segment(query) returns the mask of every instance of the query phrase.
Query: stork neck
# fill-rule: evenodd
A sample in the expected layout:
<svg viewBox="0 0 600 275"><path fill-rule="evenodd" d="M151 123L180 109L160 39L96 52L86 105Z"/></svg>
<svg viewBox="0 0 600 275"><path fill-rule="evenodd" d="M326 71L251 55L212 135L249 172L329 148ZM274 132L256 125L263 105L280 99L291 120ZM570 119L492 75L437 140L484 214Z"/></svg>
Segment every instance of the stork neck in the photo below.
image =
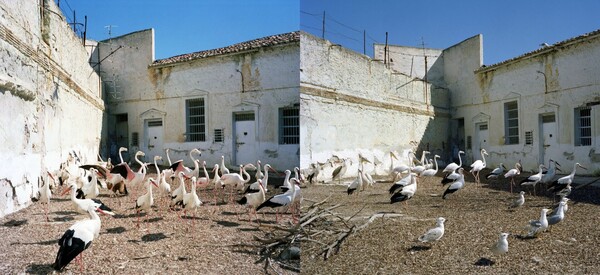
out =
<svg viewBox="0 0 600 275"><path fill-rule="evenodd" d="M247 171L246 171L244 167L242 167L241 170L242 174L243 172L242 178L244 182L244 184L249 182L251 178L251 177ZM246 176L246 179L244 179L244 176Z"/></svg>
<svg viewBox="0 0 600 275"><path fill-rule="evenodd" d="M171 158L170 160L169 151L170 151L167 147L166 152L166 154L169 165L170 166L172 165Z"/></svg>
<svg viewBox="0 0 600 275"><path fill-rule="evenodd" d="M459 167L462 167L462 161L461 154L459 151L458 155L459 161Z"/></svg>
<svg viewBox="0 0 600 275"><path fill-rule="evenodd" d="M484 151L481 152L482 160L484 167L486 166L485 154L482 152Z"/></svg>

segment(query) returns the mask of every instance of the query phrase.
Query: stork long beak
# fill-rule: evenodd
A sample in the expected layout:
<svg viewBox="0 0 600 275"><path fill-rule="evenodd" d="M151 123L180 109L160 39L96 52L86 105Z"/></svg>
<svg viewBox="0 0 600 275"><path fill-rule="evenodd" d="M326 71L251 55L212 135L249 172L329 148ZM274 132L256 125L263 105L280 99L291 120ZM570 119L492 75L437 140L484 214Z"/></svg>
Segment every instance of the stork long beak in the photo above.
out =
<svg viewBox="0 0 600 275"><path fill-rule="evenodd" d="M158 188L159 187L156 181L154 180L150 180L150 181L154 186Z"/></svg>
<svg viewBox="0 0 600 275"><path fill-rule="evenodd" d="M561 172L564 172L557 166L556 165L555 169ZM556 163L556 162L555 161L555 163Z"/></svg>
<svg viewBox="0 0 600 275"><path fill-rule="evenodd" d="M99 208L94 209L101 214L106 215L108 214L101 209Z"/></svg>
<svg viewBox="0 0 600 275"><path fill-rule="evenodd" d="M49 172L47 172L48 175L55 183L56 181L53 175Z"/></svg>
<svg viewBox="0 0 600 275"><path fill-rule="evenodd" d="M583 166L580 165L579 167L585 170L587 170L587 168Z"/></svg>
<svg viewBox="0 0 600 275"><path fill-rule="evenodd" d="M72 190L72 187L70 186L66 188L60 195L61 196L63 196Z"/></svg>

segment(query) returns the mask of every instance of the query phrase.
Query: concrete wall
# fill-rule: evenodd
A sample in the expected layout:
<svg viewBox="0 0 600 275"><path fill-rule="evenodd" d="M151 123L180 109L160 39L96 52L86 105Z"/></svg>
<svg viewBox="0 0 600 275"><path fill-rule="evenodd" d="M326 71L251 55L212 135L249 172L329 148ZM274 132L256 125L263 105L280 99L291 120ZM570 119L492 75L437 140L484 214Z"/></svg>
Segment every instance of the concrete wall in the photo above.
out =
<svg viewBox="0 0 600 275"><path fill-rule="evenodd" d="M409 76L424 79L427 72L427 77L426 81L436 86L443 87L445 83L444 81L443 50L437 49L411 47L395 45L388 45L388 55L387 60L391 69ZM384 60L385 54L385 44L374 44L374 59L379 60ZM427 63L427 69L425 69L425 63Z"/></svg>
<svg viewBox="0 0 600 275"><path fill-rule="evenodd" d="M184 159L186 165L193 166L187 154L192 148L200 148L203 153L201 159L207 161L208 165L219 162L224 154L227 166L232 167L235 161L233 112L254 111L256 115L256 157L264 163L271 163L277 169L291 169L299 164L299 145L279 145L279 108L299 104L299 43L276 46L265 47L255 51L209 57L180 63L165 65L152 65L153 41L153 30L146 30L113 39L104 43L112 43L112 48L124 45L112 58L111 65L103 65L103 78L105 83L112 73L118 78L119 97L110 99L110 114L128 113L129 137L136 131L140 136L140 146L136 148L130 146L130 151L141 150L146 152L144 125L146 119L159 118L163 120L164 136L163 148L171 148L171 160ZM206 109L206 129L207 137L205 142L186 142L184 136L186 131L185 100L199 97L204 98ZM214 142L213 129L224 129L224 142ZM105 53L110 51L101 47L100 51ZM145 160L150 160L153 156L147 156Z"/></svg>
<svg viewBox="0 0 600 275"><path fill-rule="evenodd" d="M381 174L388 173L391 165L390 151L395 151L400 159L393 164L407 163L405 154L408 149L428 149L435 152L441 152L446 145L446 135L449 116L448 93L422 81L386 68L382 63L306 33L301 34L301 71L300 75L301 87L300 95L301 103L301 167L308 167L310 163L324 162L333 155L352 159L353 163L345 176L357 175L357 162L359 153L372 161L376 158L381 164L364 166L366 171ZM330 169L320 174L319 180L330 180Z"/></svg>
<svg viewBox="0 0 600 275"><path fill-rule="evenodd" d="M88 55L81 42L72 32L53 1L44 1L44 9L40 9L38 1L19 1L19 6L13 1L1 0L0 5L0 126L0 154L5 162L0 168L0 217L30 205L30 198L38 189L38 180L46 175L46 171L53 171L59 168L61 162L66 161L69 151L76 150L81 154L84 160L95 160L98 150L104 105L100 95L100 84L99 77L88 64Z"/></svg>
<svg viewBox="0 0 600 275"><path fill-rule="evenodd" d="M466 84L451 86L455 119L461 117L465 119L465 127L466 135L476 136L475 122L487 122L489 126L489 165L494 166L501 162L511 166L520 159L526 170L537 170L538 163L547 163L549 157L561 163L565 173L570 173L574 163L578 162L591 169L586 171L578 170L578 174L590 174L600 168L598 150L600 143L600 110L597 104L600 100L597 74L600 70L600 39L597 34L565 43L558 47L552 47L538 53L530 54L493 66L480 68L472 76L467 73L456 77L457 82ZM574 146L574 108L591 105L592 111L592 146ZM509 145L504 143L504 103L517 100L519 108L519 144ZM540 115L555 113L557 128L554 132L557 143L544 149ZM474 53L472 64L444 62L451 66L464 66L469 69L474 67L478 56ZM532 132L533 142L530 146L525 144L525 132ZM473 41L474 50L478 41ZM469 55L465 50L464 59Z"/></svg>

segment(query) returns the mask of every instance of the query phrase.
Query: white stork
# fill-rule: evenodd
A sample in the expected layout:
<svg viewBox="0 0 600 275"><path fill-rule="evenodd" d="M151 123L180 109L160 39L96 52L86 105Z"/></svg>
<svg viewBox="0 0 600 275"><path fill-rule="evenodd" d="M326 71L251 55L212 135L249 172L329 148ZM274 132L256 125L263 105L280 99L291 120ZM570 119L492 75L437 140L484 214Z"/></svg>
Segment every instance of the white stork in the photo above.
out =
<svg viewBox="0 0 600 275"><path fill-rule="evenodd" d="M406 201L413 197L417 189L417 185L416 174L414 173L409 173L408 177L410 178L410 183L404 186L398 191L391 196L390 200L391 204L398 202Z"/></svg>
<svg viewBox="0 0 600 275"><path fill-rule="evenodd" d="M421 172L420 176L422 177L427 176L435 176L437 173L438 169L437 158L441 157L439 155L435 155L434 157L435 169L427 169L422 172Z"/></svg>
<svg viewBox="0 0 600 275"><path fill-rule="evenodd" d="M138 221L137 226L139 229L141 211L143 210L144 211L148 214L151 208L154 203L152 188L153 185L157 187L158 187L157 183L153 178L149 178L146 184L147 188L147 192L144 194L137 198L135 206L136 211L138 215Z"/></svg>
<svg viewBox="0 0 600 275"><path fill-rule="evenodd" d="M446 199L446 196L455 192L463 188L465 183L464 174L464 167L463 169L462 167L458 169L459 178L454 181L445 191L442 196L443 199Z"/></svg>
<svg viewBox="0 0 600 275"><path fill-rule="evenodd" d="M539 172L536 174L534 174L524 179L520 182L520 185L523 186L528 185L533 186L534 196L535 194L535 185L540 181L542 177L543 169L545 168L544 164L540 164L539 167Z"/></svg>
<svg viewBox="0 0 600 275"><path fill-rule="evenodd" d="M460 167L462 167L462 161L461 154L465 154L465 152L461 150L461 151L458 152L459 164L457 164L454 162L451 163L446 166L442 172L445 173L451 173L455 171Z"/></svg>
<svg viewBox="0 0 600 275"><path fill-rule="evenodd" d="M515 168L511 169L506 173L504 175L505 178L510 178L510 191L512 194L512 188L515 183L514 178L521 174L521 166L520 162L516 162L518 163L515 163Z"/></svg>
<svg viewBox="0 0 600 275"><path fill-rule="evenodd" d="M266 195L260 179L258 179L259 185L258 183L259 191L260 192L249 193L245 194L241 199L236 202L239 204L244 205L249 209L248 214L249 221L251 220L250 211L250 210L255 213L257 223L258 221L258 217L256 212L256 208L266 200Z"/></svg>
<svg viewBox="0 0 600 275"><path fill-rule="evenodd" d="M83 261L82 252L91 246L94 239L98 238L101 226L101 221L96 211L97 210L102 213L104 211L96 209L93 205L89 205L86 211L89 215L90 219L78 221L69 228L58 241L59 249L54 263L52 266L55 270L60 271L76 257L78 256L81 270L83 273Z"/></svg>
<svg viewBox="0 0 600 275"><path fill-rule="evenodd" d="M489 155L488 154L486 150L482 148L481 150L481 154L482 160L477 160L473 163L472 163L470 167L471 167L470 174L471 172L473 176L478 184L480 183L480 180L479 175L480 171L486 167L486 164L485 155Z"/></svg>
<svg viewBox="0 0 600 275"><path fill-rule="evenodd" d="M587 168L579 164L581 163L575 163L572 171L569 175L562 177L557 180L553 182L548 186L548 190L549 190L555 193L559 192L566 187L571 184L574 178L577 168L579 167L585 170L587 170Z"/></svg>
<svg viewBox="0 0 600 275"><path fill-rule="evenodd" d="M289 205L293 202L296 190L296 188L291 188L288 191L282 194L276 195L268 199L257 207L256 210L257 211L265 207L277 208L276 217L276 222L278 222L279 209L284 206L288 206ZM297 180L294 184L298 184Z"/></svg>
<svg viewBox="0 0 600 275"><path fill-rule="evenodd" d="M496 179L501 175L502 175L507 168L505 167L503 163L500 163L498 167L494 169L489 173L486 175L486 179Z"/></svg>
<svg viewBox="0 0 600 275"><path fill-rule="evenodd" d="M202 203L198 196L196 192L197 184L197 179L196 177L192 177L191 189L189 193L185 194L183 200L183 207L184 215L187 216L187 212L189 209L189 211L193 210L194 212L193 222L195 225L196 211L197 209Z"/></svg>
<svg viewBox="0 0 600 275"><path fill-rule="evenodd" d="M78 199L76 196L76 192L77 186L75 182L72 182L66 190L65 189L61 195L62 196L71 190L71 200L73 204L74 210L80 213L87 213L87 209L92 206L96 209L101 209L105 213L111 215L115 215L110 208L97 199Z"/></svg>

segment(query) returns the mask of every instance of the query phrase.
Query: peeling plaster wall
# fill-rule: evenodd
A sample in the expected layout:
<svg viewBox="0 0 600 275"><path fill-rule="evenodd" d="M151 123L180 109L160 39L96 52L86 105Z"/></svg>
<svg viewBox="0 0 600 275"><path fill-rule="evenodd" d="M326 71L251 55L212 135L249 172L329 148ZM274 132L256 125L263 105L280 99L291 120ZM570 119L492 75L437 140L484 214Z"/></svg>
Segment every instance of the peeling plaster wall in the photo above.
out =
<svg viewBox="0 0 600 275"><path fill-rule="evenodd" d="M128 113L129 135L136 131L140 136L140 147L129 149L149 152L145 145L144 127L145 119L158 118L163 119L164 139L163 148L171 148L170 155L172 161L183 159L186 166L194 167L187 153L194 148L202 149L202 160L206 160L209 169L215 163L221 163L221 154L225 156L226 166L233 167L235 160L233 122L233 112L254 111L256 116L256 156L264 163L271 163L277 170L292 169L299 164L299 145L279 145L279 108L299 104L299 43L267 47L255 51L211 57L158 67L150 66L151 62L148 57L153 45L153 38L147 30L129 35L125 35L113 40L113 44L130 45L119 50L120 54L132 58L137 55L142 58L133 60L123 59L126 64L121 64L118 57L113 62L116 69L112 71L120 79L129 79L119 83L119 88L122 93L121 99L112 99L109 108L111 114ZM206 142L185 142L183 135L186 131L185 100L200 97L205 99L206 129ZM224 129L224 142L214 142L213 129ZM145 159L149 161L154 157L147 155ZM167 162L163 151L163 163ZM125 70L126 65L130 68Z"/></svg>
<svg viewBox="0 0 600 275"><path fill-rule="evenodd" d="M29 205L31 196L38 191L38 179L48 171L53 171L59 168L61 162L65 161L69 151L75 150L82 154L83 159L95 160L98 148L104 105L99 92L99 79L87 62L88 56L80 40L71 31L53 1L44 1L47 11L42 21L37 1L23 1L16 5L11 1L2 0L0 4L0 123L0 154L5 162L0 168L0 217L18 210Z"/></svg>
<svg viewBox="0 0 600 275"><path fill-rule="evenodd" d="M600 102L600 84L597 76L600 71L600 38L596 36L584 38L582 42L573 42L540 54L517 59L513 61L490 68L483 68L472 76L464 75L465 83L477 83L471 87L452 91L453 105L456 111L454 117L464 117L466 136L475 136L475 121L478 114L483 113L489 116L488 127L490 136L488 166L496 166L501 162L510 167L520 159L523 163L525 170L536 170L539 164L551 158L559 162L563 167L564 173L571 173L574 162L579 162L590 170L578 170L577 174L590 174L600 168L600 164L597 152L600 145L600 105L591 104L592 122L592 146L574 146L574 109L593 102ZM511 145L504 144L504 103L517 100L519 108L519 144ZM555 113L557 128L555 135L558 143L545 149L546 158L543 158L544 147L542 147L540 114ZM525 134L528 130L532 132L533 141L532 145L525 145ZM479 155L478 152L471 152L472 155ZM452 66L446 59L446 64Z"/></svg>
<svg viewBox="0 0 600 275"><path fill-rule="evenodd" d="M448 95L445 90L434 87L419 80L386 68L382 63L338 46L306 33L301 33L301 71L300 75L301 87L301 167L308 167L310 163L324 162L334 154L340 157L346 157L354 160L345 176L357 175L359 153L372 161L376 158L382 163L375 167L370 164L365 166L366 171L381 174L389 173L392 164L389 152L394 150L399 158L393 165L407 163L406 152L417 145L419 149L427 148L436 153L441 151L445 145L449 113ZM332 168L326 168L319 176L319 180L329 180Z"/></svg>

